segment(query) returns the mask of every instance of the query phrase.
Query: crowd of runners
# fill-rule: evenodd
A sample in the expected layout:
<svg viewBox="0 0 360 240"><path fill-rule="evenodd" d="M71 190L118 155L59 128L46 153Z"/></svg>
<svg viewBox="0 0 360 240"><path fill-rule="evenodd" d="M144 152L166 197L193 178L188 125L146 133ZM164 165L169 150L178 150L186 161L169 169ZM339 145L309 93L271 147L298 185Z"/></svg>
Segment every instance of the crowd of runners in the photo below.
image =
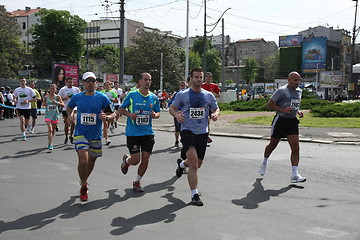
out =
<svg viewBox="0 0 360 240"><path fill-rule="evenodd" d="M175 132L175 147L182 145L181 153L178 159L174 160L176 176L180 178L186 172L191 196L191 204L198 206L203 205L198 188L198 171L204 161L207 145L213 141L209 136L210 130L210 121L216 121L221 113L216 100L220 97L220 88L213 82L211 72L205 73L205 82L202 68L193 68L187 80L179 82L179 90L169 96L165 90L156 94L151 92L152 76L146 72L142 73L135 87L129 91L124 91L120 88L119 83L104 82L102 90L98 88L96 75L91 72L87 72L82 75L82 81L83 91L76 87L72 78L67 78L64 86L59 89L56 84L51 84L44 97L35 88L35 82L27 82L25 78L20 78L20 86L12 92L8 89L0 88L1 119L18 116L21 140L26 141L26 134L35 134L36 121L39 110L39 101L45 112L44 116L48 131L48 151L54 151L53 141L61 117L64 122L64 144L73 144L77 154L78 162L77 168L80 181L80 201L88 201L88 180L94 168L97 158L102 157L102 144L112 144L108 133L113 134L121 115L126 118L126 142L129 153L122 156L121 172L127 174L130 166L138 165L133 182L133 191L138 192L144 192L141 181L147 170L155 141L155 133L152 126L152 120L161 117L161 110L167 109L174 118ZM264 158L260 165L259 174L264 177L270 155L277 146L281 138L287 138L291 151L290 159L292 172L290 180L292 183L305 182L306 178L302 177L298 172L299 158L299 135L298 126L299 122L296 116L303 117L300 107L301 100L300 75L296 72L290 72L288 79L288 84L278 89L266 105L277 113L273 120L271 139L264 152ZM12 105L8 104L5 98L11 99Z"/></svg>

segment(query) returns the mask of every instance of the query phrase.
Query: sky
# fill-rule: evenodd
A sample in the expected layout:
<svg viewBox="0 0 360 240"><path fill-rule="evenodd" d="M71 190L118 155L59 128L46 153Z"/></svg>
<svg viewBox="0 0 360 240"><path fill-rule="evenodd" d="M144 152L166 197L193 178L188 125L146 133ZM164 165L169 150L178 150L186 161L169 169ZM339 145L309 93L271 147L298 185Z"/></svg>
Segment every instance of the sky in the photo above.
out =
<svg viewBox="0 0 360 240"><path fill-rule="evenodd" d="M224 19L224 34L230 36L232 42L242 39L262 38L266 41L274 41L278 44L279 36L296 34L311 27L322 26L343 29L350 31L352 36L355 17L355 1L351 0L206 0L206 10L207 34L216 36L222 34L221 20L222 14ZM174 34L186 37L186 17L187 1L189 1L189 36L202 36L204 32L204 0L125 0L125 18L142 22L145 26L159 29L163 31L170 31ZM34 8L38 7L50 9L65 10L88 21L104 18L119 17L119 1L91 0L3 0L0 4L4 4L8 11L14 11L18 9L23 9L27 6ZM356 27L360 25L359 13ZM360 42L359 37L355 42Z"/></svg>

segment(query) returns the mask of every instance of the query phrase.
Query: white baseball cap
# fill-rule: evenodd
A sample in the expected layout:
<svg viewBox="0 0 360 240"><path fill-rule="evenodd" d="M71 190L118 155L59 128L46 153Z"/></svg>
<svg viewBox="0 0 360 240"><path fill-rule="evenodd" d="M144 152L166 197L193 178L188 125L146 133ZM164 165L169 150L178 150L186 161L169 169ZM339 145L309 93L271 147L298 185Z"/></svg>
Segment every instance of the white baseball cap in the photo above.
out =
<svg viewBox="0 0 360 240"><path fill-rule="evenodd" d="M96 81L96 77L94 73L92 72L85 72L82 77L82 80L84 80L90 77L95 79Z"/></svg>

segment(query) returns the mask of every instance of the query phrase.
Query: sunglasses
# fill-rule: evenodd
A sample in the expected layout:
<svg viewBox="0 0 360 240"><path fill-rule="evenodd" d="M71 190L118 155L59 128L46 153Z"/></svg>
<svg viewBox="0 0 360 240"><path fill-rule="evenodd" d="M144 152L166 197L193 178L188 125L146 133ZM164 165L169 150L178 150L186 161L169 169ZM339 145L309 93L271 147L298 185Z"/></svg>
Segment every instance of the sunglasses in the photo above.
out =
<svg viewBox="0 0 360 240"><path fill-rule="evenodd" d="M86 78L88 79L84 79L84 81L89 83L90 82L95 83L96 81L96 79L92 78Z"/></svg>

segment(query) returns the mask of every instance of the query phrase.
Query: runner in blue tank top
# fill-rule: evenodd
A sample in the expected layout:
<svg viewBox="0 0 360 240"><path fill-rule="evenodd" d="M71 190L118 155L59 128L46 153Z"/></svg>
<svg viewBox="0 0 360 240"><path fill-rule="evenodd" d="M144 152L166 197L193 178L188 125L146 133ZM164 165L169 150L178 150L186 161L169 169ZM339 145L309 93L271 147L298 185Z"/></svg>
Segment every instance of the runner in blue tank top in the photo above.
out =
<svg viewBox="0 0 360 240"><path fill-rule="evenodd" d="M126 174L130 165L136 165L140 162L135 179L133 183L133 190L137 192L143 192L143 189L140 185L140 181L144 175L147 169L151 153L155 142L154 137L154 132L152 128L152 119L159 118L160 116L160 108L158 98L154 94L150 92L150 88L152 81L150 73L141 73L141 80L137 83L140 83L140 89L129 92L123 103L118 110L121 114L127 116L127 119L125 135L127 136L127 146L131 155L129 157L126 153L123 157L123 162L121 166L123 174Z"/></svg>
<svg viewBox="0 0 360 240"><path fill-rule="evenodd" d="M102 156L102 146L101 142L102 134L102 121L114 119L115 115L111 110L110 105L110 101L106 95L96 91L97 83L95 74L91 72L85 72L82 78L82 82L85 88L85 91L74 95L70 100L66 108L69 124L75 121L74 114L74 109L76 106L78 110L74 135L74 142L78 157L78 175L79 173L81 187L80 192L80 200L84 201L88 201L88 185L87 181L94 167L96 159Z"/></svg>

